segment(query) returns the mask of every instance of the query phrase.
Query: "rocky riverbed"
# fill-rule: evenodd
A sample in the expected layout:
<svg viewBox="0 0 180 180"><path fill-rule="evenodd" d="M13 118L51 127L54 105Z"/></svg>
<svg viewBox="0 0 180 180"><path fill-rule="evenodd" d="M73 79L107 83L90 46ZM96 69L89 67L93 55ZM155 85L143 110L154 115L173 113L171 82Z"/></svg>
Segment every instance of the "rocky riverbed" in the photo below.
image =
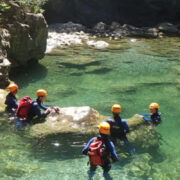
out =
<svg viewBox="0 0 180 180"><path fill-rule="evenodd" d="M139 28L131 25L127 25L127 24L122 25L117 22L112 22L112 24L108 25L102 22L97 23L94 27L90 29L80 24L73 23L71 22L70 22L62 24L62 23L53 24L49 26L49 32L48 36L46 53L50 53L54 48L68 46L76 45L79 46L87 46L92 47L98 49L103 49L109 47L109 43L103 40L99 39L104 38L111 40L116 40L127 37L136 38L162 38L168 36L179 36L180 34L180 26L178 25L174 25L172 24L167 22L156 25L158 26L152 27L145 27ZM136 41L136 39L132 39L132 41Z"/></svg>

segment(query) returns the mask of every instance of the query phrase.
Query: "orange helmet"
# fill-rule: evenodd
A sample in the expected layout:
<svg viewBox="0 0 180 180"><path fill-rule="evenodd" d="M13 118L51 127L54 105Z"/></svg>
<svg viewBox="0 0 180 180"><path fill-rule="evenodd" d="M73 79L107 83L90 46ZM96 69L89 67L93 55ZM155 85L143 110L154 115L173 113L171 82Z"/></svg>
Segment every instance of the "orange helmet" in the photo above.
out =
<svg viewBox="0 0 180 180"><path fill-rule="evenodd" d="M8 88L10 92L14 92L15 91L19 89L17 88L19 88L17 84L13 83L9 85Z"/></svg>
<svg viewBox="0 0 180 180"><path fill-rule="evenodd" d="M102 135L103 134L107 135L110 134L110 127L109 123L105 122L101 122L103 123L100 123L99 127L98 125L99 131Z"/></svg>
<svg viewBox="0 0 180 180"><path fill-rule="evenodd" d="M37 98L38 97L43 96L47 96L48 95L47 91L43 89L40 89L36 91Z"/></svg>
<svg viewBox="0 0 180 180"><path fill-rule="evenodd" d="M159 109L159 104L154 102L149 105L149 109Z"/></svg>
<svg viewBox="0 0 180 180"><path fill-rule="evenodd" d="M112 112L115 113L121 113L122 111L121 105L119 104L114 104L111 109Z"/></svg>

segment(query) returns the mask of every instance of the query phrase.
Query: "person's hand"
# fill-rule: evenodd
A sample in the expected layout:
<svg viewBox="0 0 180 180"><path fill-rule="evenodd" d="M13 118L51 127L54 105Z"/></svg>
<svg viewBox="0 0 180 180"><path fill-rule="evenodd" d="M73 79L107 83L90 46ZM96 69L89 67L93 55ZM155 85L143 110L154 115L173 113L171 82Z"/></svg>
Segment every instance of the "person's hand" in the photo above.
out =
<svg viewBox="0 0 180 180"><path fill-rule="evenodd" d="M117 162L119 160L116 158L112 158L113 163L114 162Z"/></svg>
<svg viewBox="0 0 180 180"><path fill-rule="evenodd" d="M56 112L60 112L60 108L58 107L53 107L53 108Z"/></svg>
<svg viewBox="0 0 180 180"><path fill-rule="evenodd" d="M44 112L47 114L49 114L52 110L53 109L49 108Z"/></svg>
<svg viewBox="0 0 180 180"><path fill-rule="evenodd" d="M87 154L91 156L94 155L94 152L88 151L88 153Z"/></svg>

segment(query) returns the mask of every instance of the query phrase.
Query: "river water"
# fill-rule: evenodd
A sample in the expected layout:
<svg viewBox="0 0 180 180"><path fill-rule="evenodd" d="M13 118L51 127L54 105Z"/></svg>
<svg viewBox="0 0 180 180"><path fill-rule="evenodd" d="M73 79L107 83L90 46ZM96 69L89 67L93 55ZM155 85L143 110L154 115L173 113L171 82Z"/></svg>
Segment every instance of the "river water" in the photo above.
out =
<svg viewBox="0 0 180 180"><path fill-rule="evenodd" d="M39 64L31 64L27 67L19 70L15 69L11 71L11 79L18 83L20 90L18 94L19 98L28 95L35 99L35 91L40 88L47 89L48 93L47 105L57 105L61 107L70 106L79 106L88 105L96 109L102 114L107 115L111 115L110 108L113 103L120 103L123 109L122 118L128 118L137 113L145 113L149 112L148 107L151 102L155 101L160 104L160 110L162 114L162 124L156 127L156 131L161 134L163 140L158 151L151 153L149 160L147 152L138 153L134 156L127 156L125 159L121 158L121 148L118 148L118 153L120 157L120 161L112 165L112 168L107 179L120 180L176 180L180 179L180 143L179 139L180 119L180 113L179 109L180 105L180 43L179 38L165 38L163 39L136 39L138 40L127 39L116 41L109 41L110 46L103 50L99 50L82 46L74 46L55 50L44 58ZM28 129L25 131L16 131L11 124L7 123L7 117L5 114L1 119L0 144L1 148L0 155L0 179L17 179L50 180L54 179L71 180L84 180L88 179L88 168L87 164L88 158L82 155L81 152L83 145L92 136L72 135L59 135L40 140L34 139L28 136ZM102 174L101 168L98 168L94 177L95 180L105 179Z"/></svg>

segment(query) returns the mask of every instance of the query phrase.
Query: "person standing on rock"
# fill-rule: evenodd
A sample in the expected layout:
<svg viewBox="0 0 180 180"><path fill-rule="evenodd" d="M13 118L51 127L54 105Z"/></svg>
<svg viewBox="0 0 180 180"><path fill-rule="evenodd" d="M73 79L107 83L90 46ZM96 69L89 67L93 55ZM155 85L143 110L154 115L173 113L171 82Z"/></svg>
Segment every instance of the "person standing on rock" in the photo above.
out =
<svg viewBox="0 0 180 180"><path fill-rule="evenodd" d="M161 123L161 113L159 111L159 104L155 102L154 102L149 105L150 113L143 114L143 113L139 115L142 115L143 120L144 120L151 123L156 126ZM146 117L144 116L150 116L150 118Z"/></svg>
<svg viewBox="0 0 180 180"><path fill-rule="evenodd" d="M111 109L111 110L113 114L113 119L107 119L106 122L108 122L110 125L111 129L110 130L111 134L110 136L112 141L116 146L117 142L117 139L121 139L119 140L124 141L125 146L126 146L131 154L134 154L135 152L135 148L132 147L129 142L126 136L127 133L129 133L129 127L126 121L127 120L121 119L120 115L119 115L122 111L121 105L117 104L114 104Z"/></svg>
<svg viewBox="0 0 180 180"><path fill-rule="evenodd" d="M18 91L18 87L19 88L17 84L13 83L8 86L9 93L6 97L5 103L7 106L6 105L6 110L11 113L15 113L18 106L18 102L16 96L16 95Z"/></svg>
<svg viewBox="0 0 180 180"><path fill-rule="evenodd" d="M110 134L110 125L106 122L101 122L99 126L99 135L96 137L92 137L94 138L90 139L86 146L83 148L82 152L84 155L88 155L90 160L89 162L90 162L89 178L91 179L94 174L97 167L97 166L101 166L103 168L104 172L104 176L106 177L108 172L111 168L110 156L113 161L113 162L118 161L118 157L113 143L109 139L108 135Z"/></svg>

